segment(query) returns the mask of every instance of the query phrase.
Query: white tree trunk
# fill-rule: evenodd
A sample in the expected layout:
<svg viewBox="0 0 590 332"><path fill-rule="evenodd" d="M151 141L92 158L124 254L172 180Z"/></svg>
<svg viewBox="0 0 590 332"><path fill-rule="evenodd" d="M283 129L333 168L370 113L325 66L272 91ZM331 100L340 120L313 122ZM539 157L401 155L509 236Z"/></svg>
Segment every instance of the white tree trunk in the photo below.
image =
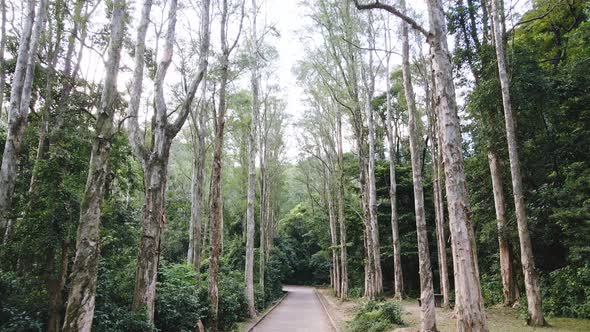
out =
<svg viewBox="0 0 590 332"><path fill-rule="evenodd" d="M412 84L409 55L409 39L408 28L406 24L402 22L401 32L402 36L402 70L404 90L407 104L409 119L409 135L413 184L418 247L421 299L421 318L420 331L436 331L436 322L433 283L425 215L421 165L420 140L418 136L418 127L419 115L416 109ZM401 0L402 11L405 11L405 1Z"/></svg>
<svg viewBox="0 0 590 332"><path fill-rule="evenodd" d="M6 0L0 0L0 8L1 22L0 31L1 35L0 40L0 124L3 120L3 104L4 100L5 80L6 77L5 72L5 56L6 34L6 23L7 19L6 14Z"/></svg>
<svg viewBox="0 0 590 332"><path fill-rule="evenodd" d="M501 274L503 289L504 305L509 306L513 305L518 299L518 293L514 276L510 246L507 236L506 223L505 200L504 196L501 171L499 158L496 152L491 149L488 153L488 158L492 182L494 200L498 232L499 252Z"/></svg>
<svg viewBox="0 0 590 332"><path fill-rule="evenodd" d="M34 70L37 59L37 49L41 33L46 20L47 0L40 0L35 14L35 1L29 0L18 50L15 69L12 83L8 119L7 136L3 153L0 171L0 236L7 240L10 229L8 215L11 207L17 175L17 165L24 133L28 123L28 117L34 74Z"/></svg>
<svg viewBox="0 0 590 332"><path fill-rule="evenodd" d="M84 195L82 199L76 245L76 253L71 274L70 289L63 330L68 332L91 331L95 305L96 283L98 270L101 206L104 194L105 181L110 156L112 136L114 132L113 121L115 112L114 104L117 93L117 79L124 33L126 0L115 0L110 26L111 38L105 72L105 77L100 106L95 126L95 134L89 166L89 171Z"/></svg>
<svg viewBox="0 0 590 332"><path fill-rule="evenodd" d="M258 66L257 27L256 23L257 9L256 0L252 0L252 29L250 54L252 63L251 74L252 100L252 117L248 145L249 160L248 158L248 182L247 205L246 253L245 270L246 294L250 318L256 316L256 312L254 294L254 260L255 214L255 209L256 171L255 167L256 149L256 142L258 121L259 105L259 87Z"/></svg>
<svg viewBox="0 0 590 332"><path fill-rule="evenodd" d="M462 151L462 143L452 70L446 38L446 22L441 0L428 0L428 12L431 29L430 42L435 82L436 105L438 116L445 174L445 182L449 215L449 226L451 234L455 274L455 309L457 320L457 331L488 331L479 279L475 245L473 240L471 213L468 196Z"/></svg>
<svg viewBox="0 0 590 332"><path fill-rule="evenodd" d="M541 326L545 325L545 321L542 310L542 300L539 282L537 272L535 268L534 256L527 223L527 219L519 157L518 153L516 132L510 96L510 81L507 72L503 40L504 23L501 19L501 13L502 3L498 0L492 0L492 20L497 62L500 81L505 120L506 132L512 179L513 192L520 245L521 261L525 282L525 286L527 297L529 319L528 324L535 326Z"/></svg>
<svg viewBox="0 0 590 332"><path fill-rule="evenodd" d="M337 194L338 216L338 222L340 234L340 260L341 264L340 279L341 283L340 288L340 299L347 299L348 289L347 255L346 234L345 205L344 198L344 183L343 164L342 129L342 122L340 109L338 110L337 117L337 139L338 169Z"/></svg>
<svg viewBox="0 0 590 332"><path fill-rule="evenodd" d="M206 150L205 142L206 128L206 112L207 114L206 89L207 83L205 80L202 85L201 102L201 106L195 121L195 126L197 139L194 153L192 186L191 195L191 214L189 234L189 249L187 257L188 263L192 265L194 269L197 273L200 269L202 247L203 247L202 241L204 209L203 202Z"/></svg>
<svg viewBox="0 0 590 332"><path fill-rule="evenodd" d="M393 254L394 262L393 266L394 272L394 298L400 300L404 297L403 274L401 259L401 249L398 226L397 197L397 183L396 179L395 152L395 144L394 129L392 124L393 120L393 113L391 105L390 60L390 55L388 52L386 59L386 66L387 70L386 75L386 114L385 127L387 130L387 134L389 154L389 161L390 167L389 171L390 179L389 193L391 208L391 217L392 239ZM387 36L387 42L389 37Z"/></svg>

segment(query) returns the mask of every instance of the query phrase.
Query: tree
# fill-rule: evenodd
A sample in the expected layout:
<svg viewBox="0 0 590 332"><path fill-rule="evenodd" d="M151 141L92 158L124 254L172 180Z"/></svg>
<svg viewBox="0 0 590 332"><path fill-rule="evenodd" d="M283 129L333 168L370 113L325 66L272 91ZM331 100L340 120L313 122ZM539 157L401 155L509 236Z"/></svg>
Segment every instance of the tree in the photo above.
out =
<svg viewBox="0 0 590 332"><path fill-rule="evenodd" d="M411 75L410 62L408 25L404 22L401 23L402 46L402 67L403 83L409 117L409 135L414 197L415 214L416 222L418 247L421 299L421 331L437 331L436 322L433 284L425 216L423 185L422 180L422 171L418 122L420 118L416 107ZM401 0L400 7L403 13L406 13L405 1Z"/></svg>
<svg viewBox="0 0 590 332"><path fill-rule="evenodd" d="M393 250L394 266L394 298L401 300L404 296L403 273L401 261L401 250L399 234L397 203L397 192L395 151L396 142L395 141L397 129L397 123L394 130L393 119L390 71L390 57L391 59L389 21L388 19L385 33L386 63L386 114L383 120L388 142L389 174L390 179L389 194L391 210L392 246Z"/></svg>
<svg viewBox="0 0 590 332"><path fill-rule="evenodd" d="M537 272L535 268L534 256L530 236L528 229L520 162L518 151L515 124L512 112L512 104L510 98L510 83L506 68L506 64L503 33L504 29L504 23L501 19L500 9L504 7L499 0L491 0L491 6L494 42L496 53L497 63L500 82L504 113L509 156L512 179L513 195L514 199L520 244L521 261L525 282L529 315L528 324L535 326L543 326L545 322L542 309L542 300L539 282Z"/></svg>
<svg viewBox="0 0 590 332"><path fill-rule="evenodd" d="M251 72L252 106L250 130L248 145L248 174L247 213L246 248L245 275L246 289L246 295L248 302L249 313L252 318L256 316L254 293L254 253L255 219L255 208L256 170L255 166L256 150L256 141L259 112L259 91L258 62L258 44L256 20L258 7L257 8L256 0L252 0L251 9L252 20L251 25L250 56L252 61ZM263 252L262 250L260 264L263 265ZM259 280L263 281L264 278L262 274ZM261 236L261 244L264 243Z"/></svg>
<svg viewBox="0 0 590 332"><path fill-rule="evenodd" d="M219 270L219 261L221 241L222 207L221 181L222 163L222 151L224 142L225 116L227 105L226 97L230 65L229 60L231 52L235 49L241 33L244 14L244 4L242 1L239 28L236 38L232 44L228 43L227 31L230 14L228 0L222 0L221 12L220 31L221 50L220 69L219 99L217 112L214 122L215 133L211 177L211 186L210 229L210 249L208 279L209 281L209 297L211 305L211 327L212 331L216 332L218 328L219 302L219 292L218 288Z"/></svg>
<svg viewBox="0 0 590 332"><path fill-rule="evenodd" d="M108 171L112 140L114 132L115 103L117 98L117 80L125 28L125 17L127 4L125 0L117 0L113 2L110 28L111 34L107 62L105 66L105 79L95 126L95 135L93 139L92 152L89 163L88 177L80 210L80 220L78 228L76 244L76 253L72 269L69 295L63 329L65 331L90 331L94 315L99 255L101 205L105 192L105 183Z"/></svg>
<svg viewBox="0 0 590 332"><path fill-rule="evenodd" d="M17 175L17 163L24 134L27 126L33 81L35 77L35 68L37 61L37 50L41 34L46 22L47 0L40 0L35 11L35 0L28 0L28 6L17 54L16 65L12 82L8 120L8 133L3 153L0 171L0 235L3 239L7 239L11 226L9 211L11 206Z"/></svg>
<svg viewBox="0 0 590 332"><path fill-rule="evenodd" d="M143 72L143 59L145 47L145 33L152 1L146 0L142 9L142 14L138 28L138 37L136 43L136 66L132 83L133 98L129 104L129 137L134 153L139 160L144 172L145 201L142 225L142 233L137 261L135 285L132 309L136 312L146 309L149 321L153 321L156 291L156 283L160 257L160 247L162 228L166 220L165 205L165 193L171 143L184 124L190 112L195 95L207 71L209 42L209 1L205 0L201 4L201 38L199 63L197 71L181 101L177 117L172 120L169 116L164 91L164 82L172 60L175 38L177 14L177 0L172 0L169 5L166 33L163 54L156 71L154 81L155 98L154 103L154 116L152 120L152 143L148 145L138 126L137 117Z"/></svg>

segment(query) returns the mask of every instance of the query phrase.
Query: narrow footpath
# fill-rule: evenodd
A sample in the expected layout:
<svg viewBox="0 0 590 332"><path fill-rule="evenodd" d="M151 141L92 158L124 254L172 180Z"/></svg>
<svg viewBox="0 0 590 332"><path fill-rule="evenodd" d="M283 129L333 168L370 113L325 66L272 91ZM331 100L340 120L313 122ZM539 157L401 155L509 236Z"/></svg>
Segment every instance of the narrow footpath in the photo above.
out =
<svg viewBox="0 0 590 332"><path fill-rule="evenodd" d="M328 317L315 293L313 288L300 286L285 286L284 290L288 292L287 297L267 316L252 330L259 332L330 332L334 331L331 325Z"/></svg>

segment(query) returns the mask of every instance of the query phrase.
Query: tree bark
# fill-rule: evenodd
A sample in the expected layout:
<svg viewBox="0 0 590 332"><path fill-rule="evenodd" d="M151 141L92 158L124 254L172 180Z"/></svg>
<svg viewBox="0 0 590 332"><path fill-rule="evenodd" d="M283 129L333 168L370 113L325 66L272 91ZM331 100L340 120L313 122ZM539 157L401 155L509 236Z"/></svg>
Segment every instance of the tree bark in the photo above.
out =
<svg viewBox="0 0 590 332"><path fill-rule="evenodd" d="M105 71L105 77L100 106L95 126L95 135L93 143L86 186L80 209L80 222L78 228L76 246L76 253L71 275L70 290L63 329L63 331L91 331L95 305L96 283L98 270L100 231L101 206L104 194L105 182L111 149L112 137L114 133L113 120L115 112L114 105L117 93L117 82L124 32L126 4L126 0L116 0L114 4L110 27L111 39Z"/></svg>
<svg viewBox="0 0 590 332"><path fill-rule="evenodd" d="M6 23L7 19L6 14L6 0L0 0L0 10L1 20L0 31L1 35L0 40L0 122L3 121L3 106L5 85L6 81L5 68L5 57L6 35Z"/></svg>
<svg viewBox="0 0 590 332"><path fill-rule="evenodd" d="M501 0L491 0L493 30L497 62L505 119L506 132L509 156L516 216L520 243L521 263L524 275L527 298L529 319L527 324L535 326L541 326L545 325L545 321L542 309L542 300L539 282L537 272L535 268L534 255L527 223L527 219L519 157L517 145L517 141L515 125L515 120L513 116L509 89L510 83L507 71L503 39L504 33L504 23L501 17L501 9L503 6Z"/></svg>
<svg viewBox="0 0 590 332"><path fill-rule="evenodd" d="M338 248L338 237L337 232L338 232L334 210L331 181L332 175L326 164L324 166L324 178L323 182L324 188L324 198L328 211L328 216L331 242L332 262L331 270L333 271L332 280L332 285L335 292L336 296L340 297L341 286L340 275L340 267L337 246ZM329 156L325 156L328 160L325 162L329 164Z"/></svg>
<svg viewBox="0 0 590 332"><path fill-rule="evenodd" d="M47 6L47 0L40 0L35 14L35 1L29 0L26 16L18 50L15 69L12 84L8 120L7 136L3 153L0 171L0 236L7 240L10 229L8 215L11 207L17 175L17 165L24 133L28 123L28 117L35 66L37 59L37 49L41 33L45 23Z"/></svg>
<svg viewBox="0 0 590 332"><path fill-rule="evenodd" d="M428 10L431 29L430 41L435 81L435 92L440 134L442 142L443 163L445 172L445 182L449 215L449 226L451 234L455 272L455 309L457 320L457 331L488 331L480 285L476 255L472 229L473 228L462 153L462 142L452 72L452 67L446 39L446 23L441 0L428 0Z"/></svg>
<svg viewBox="0 0 590 332"><path fill-rule="evenodd" d="M504 306L512 306L518 299L518 295L512 262L512 255L509 242L507 237L505 203L499 157L496 152L490 149L488 153L488 158L492 182L494 200L498 232L499 251L501 274L503 288Z"/></svg>
<svg viewBox="0 0 590 332"><path fill-rule="evenodd" d="M231 47L228 45L226 28L229 17L228 4L228 0L223 0L221 6L220 38L221 44L220 73L219 105L215 122L215 129L214 150L211 175L211 184L210 233L210 249L208 278L209 280L209 296L211 307L211 314L210 327L213 332L217 332L218 328L219 300L218 287L220 246L221 236L220 231L222 220L221 171L222 173L222 153L224 139L225 117L227 106L226 102L227 84L229 77L229 56L236 44L234 43ZM241 31L241 21L240 23L240 33Z"/></svg>
<svg viewBox="0 0 590 332"><path fill-rule="evenodd" d="M425 81L426 107L429 124L430 148L432 159L432 172L433 194L435 213L436 232L440 283L440 289L443 296L443 307L450 307L449 294L450 287L448 273L448 267L446 249L446 241L444 221L444 208L442 184L442 159L440 139L438 132L438 120L434 109L435 99L432 90L431 85L435 81L431 74L426 76Z"/></svg>
<svg viewBox="0 0 590 332"><path fill-rule="evenodd" d="M206 101L206 87L207 83L205 80L202 85L202 91L201 106L195 122L197 140L196 147L194 152L193 169L192 190L191 195L191 214L189 234L189 248L187 258L188 263L193 266L193 269L198 272L200 271L201 254L203 245L202 241L204 208L203 203L203 199L205 170L206 148L205 144L207 104Z"/></svg>
<svg viewBox="0 0 590 332"><path fill-rule="evenodd" d="M389 171L390 179L389 193L391 208L392 248L393 246L394 270L394 298L400 300L404 297L403 274L401 259L401 249L398 226L397 195L396 169L395 162L396 153L395 150L395 144L394 129L392 125L393 117L393 113L391 105L390 58L389 52L386 56L386 66L387 70L386 75L386 117L384 127L387 131L387 135L389 152L389 161L390 167ZM389 43L389 33L386 38L386 42Z"/></svg>
<svg viewBox="0 0 590 332"><path fill-rule="evenodd" d="M437 331L436 324L433 283L425 215L421 160L420 155L420 140L418 136L418 126L417 122L419 118L416 108L411 76L409 54L409 37L408 28L406 24L402 22L401 30L402 38L402 70L404 91L405 93L409 118L409 135L411 159L416 223L417 231L420 283L421 294L420 298L421 302L421 318L420 331ZM402 0L400 6L403 12L405 12L405 1Z"/></svg>
<svg viewBox="0 0 590 332"><path fill-rule="evenodd" d="M248 177L247 210L246 251L245 271L246 295L250 317L255 317L256 313L254 293L254 262L255 210L256 170L255 166L256 150L256 142L259 112L259 91L257 29L256 21L257 13L257 7L256 0L252 0L252 29L250 54L252 63L251 74L252 102L252 116L248 144Z"/></svg>
<svg viewBox="0 0 590 332"><path fill-rule="evenodd" d="M337 197L338 213L338 222L340 234L340 258L341 266L340 279L341 283L340 288L340 299L347 299L348 291L347 253L345 209L344 192L343 154L342 139L342 119L340 110L337 111L337 137L336 141L337 143L338 165Z"/></svg>

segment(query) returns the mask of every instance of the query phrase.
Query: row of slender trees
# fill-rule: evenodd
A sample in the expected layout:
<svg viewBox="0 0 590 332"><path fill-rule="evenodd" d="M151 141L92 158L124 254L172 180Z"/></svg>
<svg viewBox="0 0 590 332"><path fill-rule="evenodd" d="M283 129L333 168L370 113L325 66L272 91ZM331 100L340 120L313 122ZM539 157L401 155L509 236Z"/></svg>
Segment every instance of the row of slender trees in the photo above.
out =
<svg viewBox="0 0 590 332"><path fill-rule="evenodd" d="M364 231L365 257L365 296L370 299L382 296L382 274L380 265L379 236L376 220L375 179L375 118L381 116L389 147L391 216L394 266L394 291L397 298L404 297L396 205L395 162L401 131L407 132L410 148L420 275L421 331L436 331L436 323L433 279L426 226L423 187L424 154L427 150L431 153L440 286L444 305L448 305L450 288L446 254L445 213L449 221L455 293L455 310L458 331L477 331L488 330L481 287L463 156L463 148L450 52L447 43L448 37L444 6L441 1L427 1L428 27L409 15L404 0L395 5L384 2L338 2L319 0L308 5L316 31L323 37L322 45L309 50L310 54L300 65L300 80L306 88L310 107L316 115L309 117L322 125L304 124L309 136L305 140L307 154L319 160L325 174L321 195L329 220L331 236L331 283L336 293L343 297L348 275L346 269L346 238L337 234L346 229L334 207L340 205L342 131L340 123L343 113L348 115L359 161L359 185ZM496 50L496 56L485 60L496 62L501 88L518 229L530 325L544 325L539 284L527 224L513 116L511 110L509 86L505 57L506 33L502 1L483 1L481 7L469 6L468 20L472 25L469 36L479 48L484 42ZM501 271L506 306L518 300L509 248L503 234L506 221L499 156L491 150L489 159L498 222ZM394 115L391 92L390 63L392 54L400 55L403 89L404 107L407 111L407 128L401 128L400 112ZM376 78L385 76L385 110L374 110ZM395 49L390 24L392 16L400 19L401 50ZM414 89L416 79L420 84L423 109L418 109ZM472 62L475 85L483 79L478 71L479 64ZM483 12L484 22L477 23L475 17ZM410 31L417 37L417 42L411 44ZM423 114L429 123L424 134ZM423 43L428 49L428 57L422 53ZM412 65L412 52L418 59Z"/></svg>
<svg viewBox="0 0 590 332"><path fill-rule="evenodd" d="M93 324L101 243L101 210L110 185L113 141L118 132L124 131L143 175L144 202L132 305L132 312L145 313L149 323L154 321L157 283L163 236L167 221L166 194L171 148L188 119L193 149L193 168L187 261L199 273L203 252L209 252L208 283L212 314L210 329L217 330L219 303L219 261L224 232L222 177L229 88L244 69L251 71L251 117L248 144L248 182L246 219L245 282L250 316L256 316L254 292L254 250L257 191L259 195L260 237L259 280L264 290L265 269L276 231L277 208L275 203L284 147L285 104L276 96L276 88L269 82L261 88L262 71L274 59L264 56L264 37L273 34L273 27L264 27L262 37L258 36L257 16L261 6L254 0L250 4L250 35L245 34L244 21L248 18L245 1L220 0L216 2L205 0L194 3L171 0L162 3L145 0L136 8L127 0L107 2L78 0L73 5L63 0L29 0L22 7L23 17L11 86L6 143L3 152L0 193L0 230L5 244L9 243L16 218L11 212L15 203L15 184L19 173L18 162L30 111L38 109L32 96L36 67L41 66L47 69L47 96L51 96L60 78L61 89L57 106L46 97L39 112L44 122L40 129L36 163L41 164L50 151L54 138L63 125L65 112L74 92L86 78L80 75L84 55L93 61L102 56L106 64L100 83L96 87L97 103L89 102L87 113L92 119L92 147L85 188L82 194L73 263L71 267L68 253L72 245L65 240L61 247L62 255L58 276L49 290L51 301L49 331L90 331ZM88 46L86 39L98 8L106 9L110 21L105 33L104 52ZM184 42L188 36L177 33L181 12L190 10L189 15L199 16L199 28L188 32L191 43ZM0 46L3 89L5 73L4 48L6 43L7 5L2 1L2 39ZM132 40L134 46L129 49L133 64L127 87L119 86L126 61L126 40ZM30 208L34 209L38 171L33 171L30 182ZM243 47L249 54L247 64L236 62L234 52ZM210 184L205 183L209 144L212 148ZM219 31L218 50L211 50L211 30ZM66 300L62 296L66 282L70 285ZM140 13L135 22L131 20L133 9ZM172 75L181 76L181 84L175 83ZM260 175L258 180L256 164L258 154ZM216 54L212 73L211 54ZM61 308L67 304L63 321ZM219 23L218 29L212 29L212 23ZM131 34L132 21L136 32ZM127 110L121 114L122 104Z"/></svg>

